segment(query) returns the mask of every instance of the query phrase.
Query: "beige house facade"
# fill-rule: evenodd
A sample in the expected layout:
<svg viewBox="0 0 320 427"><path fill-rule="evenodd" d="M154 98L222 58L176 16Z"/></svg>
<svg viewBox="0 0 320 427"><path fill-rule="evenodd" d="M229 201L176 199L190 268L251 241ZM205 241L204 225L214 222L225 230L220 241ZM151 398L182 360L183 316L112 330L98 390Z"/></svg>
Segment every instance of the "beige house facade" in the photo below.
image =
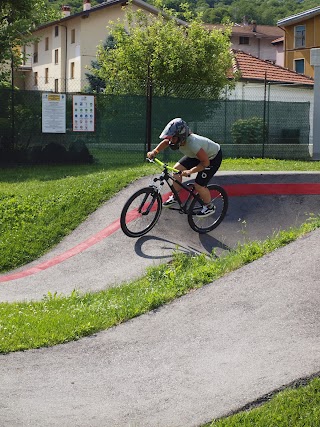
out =
<svg viewBox="0 0 320 427"><path fill-rule="evenodd" d="M88 68L91 66L91 62L96 59L97 46L104 42L108 35L108 26L111 21L123 20L125 12L124 2L118 0L105 2L92 8L89 0L84 0L82 12L70 15L70 7L66 6L62 7L63 18L39 27L32 34L39 38L38 42L24 48L27 59L15 75L15 85L21 89L60 92L81 92L88 83L85 74L89 72ZM132 0L133 10L142 10L152 14L158 14L159 10L140 0Z"/></svg>

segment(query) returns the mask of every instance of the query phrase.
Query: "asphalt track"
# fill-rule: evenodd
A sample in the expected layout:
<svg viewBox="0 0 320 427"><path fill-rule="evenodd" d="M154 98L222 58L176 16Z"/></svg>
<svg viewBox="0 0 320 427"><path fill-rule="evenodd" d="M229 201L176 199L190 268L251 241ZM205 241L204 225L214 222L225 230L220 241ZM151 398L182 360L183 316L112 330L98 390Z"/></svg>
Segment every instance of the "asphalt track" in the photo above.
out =
<svg viewBox="0 0 320 427"><path fill-rule="evenodd" d="M320 363L318 270L320 253L318 230L305 237L231 274L156 311L85 339L51 348L21 352L0 356L0 426L6 426L147 426L178 427L197 426L235 410L291 382L320 372ZM191 230L185 216L165 210L151 234L136 240L124 236L119 228L119 213L125 201L136 189L149 182L148 178L132 184L98 210L51 252L27 266L0 276L0 301L10 301L39 299L48 292L69 294L72 290L93 291L114 286L141 275L148 266L169 261L174 249L192 253L216 251L218 255L242 242L263 239L280 230L301 224L311 215L320 212L320 175L315 173L300 174L250 173L227 174L219 173L214 180L226 188L230 197L229 211L223 223L208 235L200 236Z"/></svg>

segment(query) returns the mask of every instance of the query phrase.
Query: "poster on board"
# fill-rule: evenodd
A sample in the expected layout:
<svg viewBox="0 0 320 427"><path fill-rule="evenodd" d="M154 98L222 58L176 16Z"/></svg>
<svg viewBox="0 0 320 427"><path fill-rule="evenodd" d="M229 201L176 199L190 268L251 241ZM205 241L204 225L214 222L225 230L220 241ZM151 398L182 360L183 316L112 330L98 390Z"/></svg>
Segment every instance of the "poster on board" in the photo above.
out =
<svg viewBox="0 0 320 427"><path fill-rule="evenodd" d="M84 132L95 132L95 97L92 95L73 95L73 131Z"/></svg>
<svg viewBox="0 0 320 427"><path fill-rule="evenodd" d="M44 93L42 96L42 133L66 133L66 95L62 94Z"/></svg>

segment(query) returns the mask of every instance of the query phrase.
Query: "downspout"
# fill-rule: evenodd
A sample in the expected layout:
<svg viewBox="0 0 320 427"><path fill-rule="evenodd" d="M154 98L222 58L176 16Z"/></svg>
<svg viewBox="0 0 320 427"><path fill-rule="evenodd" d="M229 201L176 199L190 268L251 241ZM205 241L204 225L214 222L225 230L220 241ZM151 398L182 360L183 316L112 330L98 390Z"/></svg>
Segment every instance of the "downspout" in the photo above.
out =
<svg viewBox="0 0 320 427"><path fill-rule="evenodd" d="M284 28L280 26L278 26L279 28L283 30L285 35L284 40L284 64L283 64L285 68L289 68L287 66L287 51L286 44L287 46L286 41L286 32L285 28Z"/></svg>
<svg viewBox="0 0 320 427"><path fill-rule="evenodd" d="M60 26L65 28L65 58L64 75L65 82L64 85L64 92L67 93L67 44L68 40L67 35L68 34L67 30L67 26L66 26L62 24L57 24Z"/></svg>

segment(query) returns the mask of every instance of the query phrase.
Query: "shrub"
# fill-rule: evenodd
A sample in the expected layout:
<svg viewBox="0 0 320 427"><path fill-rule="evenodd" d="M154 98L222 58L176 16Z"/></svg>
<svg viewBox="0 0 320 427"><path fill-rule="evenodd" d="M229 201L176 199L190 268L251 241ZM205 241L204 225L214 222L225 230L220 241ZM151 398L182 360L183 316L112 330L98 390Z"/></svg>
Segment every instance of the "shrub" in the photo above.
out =
<svg viewBox="0 0 320 427"><path fill-rule="evenodd" d="M69 150L68 152L70 161L74 163L92 163L93 161L93 157L90 153L85 143L86 142L84 142L80 140L76 140L70 145Z"/></svg>
<svg viewBox="0 0 320 427"><path fill-rule="evenodd" d="M264 129L264 123L262 118L256 117L252 117L248 119L240 119L234 122L231 129L231 134L235 144L262 144L264 141L264 130L267 132L266 125Z"/></svg>

